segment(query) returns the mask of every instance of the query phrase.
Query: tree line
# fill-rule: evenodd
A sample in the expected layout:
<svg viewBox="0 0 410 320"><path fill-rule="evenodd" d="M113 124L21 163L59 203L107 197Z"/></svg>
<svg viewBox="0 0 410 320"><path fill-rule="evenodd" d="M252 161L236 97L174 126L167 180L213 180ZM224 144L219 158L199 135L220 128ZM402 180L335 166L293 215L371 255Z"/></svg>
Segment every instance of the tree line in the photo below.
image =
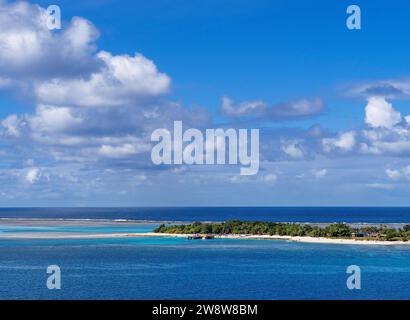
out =
<svg viewBox="0 0 410 320"><path fill-rule="evenodd" d="M381 240L399 240L406 241L410 236L410 225L406 225L401 228L396 229L383 226L378 227L374 226L352 227L345 223L335 223L324 226L316 226L308 224L289 223L250 221L231 220L225 222L205 223L197 222L190 224L168 225L162 224L153 231L159 233L184 234L211 234L220 235L235 234L258 235L304 236L338 238L351 238L356 237Z"/></svg>

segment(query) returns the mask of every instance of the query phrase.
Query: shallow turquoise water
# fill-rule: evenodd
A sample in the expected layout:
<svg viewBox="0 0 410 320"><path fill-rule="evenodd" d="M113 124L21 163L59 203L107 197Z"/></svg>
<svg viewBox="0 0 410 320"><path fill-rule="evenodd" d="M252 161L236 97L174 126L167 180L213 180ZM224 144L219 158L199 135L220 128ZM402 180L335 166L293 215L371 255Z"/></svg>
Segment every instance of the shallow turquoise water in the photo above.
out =
<svg viewBox="0 0 410 320"><path fill-rule="evenodd" d="M80 233L143 233L150 232L159 224L143 223L136 224L128 223L118 224L118 223L113 225L103 225L87 226L89 225L81 226L31 226L9 225L0 225L0 233L6 233L39 232L57 232Z"/></svg>
<svg viewBox="0 0 410 320"><path fill-rule="evenodd" d="M0 240L0 298L5 299L410 299L410 248L404 246L390 247L293 243L282 241L256 240L192 240L173 238L118 238L112 239L68 240ZM353 291L346 288L346 267L353 264L360 266L362 273L362 289ZM46 286L46 267L55 264L60 266L62 274L62 290L48 290ZM140 232L147 231L147 226L141 226ZM110 232L114 230L108 227L103 231Z"/></svg>

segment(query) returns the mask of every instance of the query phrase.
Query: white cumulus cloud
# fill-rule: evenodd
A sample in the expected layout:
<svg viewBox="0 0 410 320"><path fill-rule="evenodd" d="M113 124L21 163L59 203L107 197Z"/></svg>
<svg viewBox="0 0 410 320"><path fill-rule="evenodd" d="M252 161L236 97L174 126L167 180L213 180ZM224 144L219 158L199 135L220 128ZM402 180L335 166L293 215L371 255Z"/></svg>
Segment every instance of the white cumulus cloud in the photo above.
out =
<svg viewBox="0 0 410 320"><path fill-rule="evenodd" d="M351 131L348 132L340 133L338 137L334 138L326 138L322 139L322 142L323 148L325 152L329 152L335 149L337 149L343 151L349 151L353 149L356 143L355 132Z"/></svg>
<svg viewBox="0 0 410 320"><path fill-rule="evenodd" d="M365 117L365 121L369 126L374 127L378 127L391 128L402 121L402 118L400 113L393 109L392 105L386 101L384 97L371 97L368 99L368 103L365 109L366 114Z"/></svg>
<svg viewBox="0 0 410 320"><path fill-rule="evenodd" d="M95 42L100 34L92 23L85 19L76 17L59 33L55 33L47 28L47 14L45 9L22 1L11 3L0 1L0 73L3 78L16 82L33 78L39 78L51 76L57 76L62 77L83 74L98 67L98 62L93 55L95 48Z"/></svg>
<svg viewBox="0 0 410 320"><path fill-rule="evenodd" d="M103 68L99 71L91 74L90 78L86 79L52 79L48 81L37 83L35 87L35 93L41 103L50 104L57 104L84 107L102 107L119 106L128 104L135 100L148 98L163 94L169 91L170 85L170 78L165 74L159 72L152 61L139 54L132 57L127 55L113 56L110 53L102 51L97 56L103 63Z"/></svg>
<svg viewBox="0 0 410 320"><path fill-rule="evenodd" d="M283 142L282 147L281 146L282 151L292 158L299 159L304 157L304 153L302 149L299 145L298 141L292 141L288 142Z"/></svg>
<svg viewBox="0 0 410 320"><path fill-rule="evenodd" d="M1 125L4 129L4 133L8 136L17 137L19 137L21 133L21 126L22 124L20 120L17 115L13 114L1 121Z"/></svg>
<svg viewBox="0 0 410 320"><path fill-rule="evenodd" d="M33 184L37 182L40 177L41 172L39 168L34 167L29 169L28 169L25 176L25 180L30 184Z"/></svg>

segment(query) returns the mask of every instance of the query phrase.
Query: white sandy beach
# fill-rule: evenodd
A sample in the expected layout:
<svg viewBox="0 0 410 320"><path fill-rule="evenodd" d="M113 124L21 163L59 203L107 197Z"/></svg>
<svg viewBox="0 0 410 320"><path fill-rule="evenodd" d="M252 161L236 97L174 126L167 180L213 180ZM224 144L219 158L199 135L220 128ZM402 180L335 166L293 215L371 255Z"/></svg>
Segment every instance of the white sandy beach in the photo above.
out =
<svg viewBox="0 0 410 320"><path fill-rule="evenodd" d="M319 237L299 236L291 237L293 236L265 235L238 235L216 235L215 238L228 239L238 239L271 240L280 240L296 242L314 243L333 244L348 244L371 245L409 245L410 242L398 241L387 241L367 240L345 239L338 239ZM187 237L193 235L185 234L172 234L150 233L150 235L159 235L167 237L177 236L180 237Z"/></svg>

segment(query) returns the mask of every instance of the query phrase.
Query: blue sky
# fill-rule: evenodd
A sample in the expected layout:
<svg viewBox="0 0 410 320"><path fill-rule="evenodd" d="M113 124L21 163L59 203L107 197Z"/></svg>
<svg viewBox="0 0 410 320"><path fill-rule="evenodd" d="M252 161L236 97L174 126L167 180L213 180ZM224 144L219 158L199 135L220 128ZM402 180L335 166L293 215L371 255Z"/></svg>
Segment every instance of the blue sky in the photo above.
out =
<svg viewBox="0 0 410 320"><path fill-rule="evenodd" d="M0 206L22 206L239 205L407 205L410 179L410 128L407 120L410 85L408 63L410 48L408 37L410 4L403 1L223 1L54 1L62 9L63 29L58 31L45 30L38 18L49 3L41 0L31 4L0 1L0 44L5 50L0 55L0 197ZM154 167L150 161L148 138L151 131L161 126L168 127L173 120L183 120L187 125L203 129L225 124L239 128L250 117L249 125L261 131L261 169L257 177L237 177L238 167ZM353 3L361 7L362 30L348 30L346 8ZM270 114L276 108L294 108L303 101L309 113L283 118ZM269 110L261 116L239 112L256 101ZM112 68L124 66L143 73L127 80ZM233 109L229 114L223 108L222 97L230 98ZM137 52L143 58L133 60Z"/></svg>

